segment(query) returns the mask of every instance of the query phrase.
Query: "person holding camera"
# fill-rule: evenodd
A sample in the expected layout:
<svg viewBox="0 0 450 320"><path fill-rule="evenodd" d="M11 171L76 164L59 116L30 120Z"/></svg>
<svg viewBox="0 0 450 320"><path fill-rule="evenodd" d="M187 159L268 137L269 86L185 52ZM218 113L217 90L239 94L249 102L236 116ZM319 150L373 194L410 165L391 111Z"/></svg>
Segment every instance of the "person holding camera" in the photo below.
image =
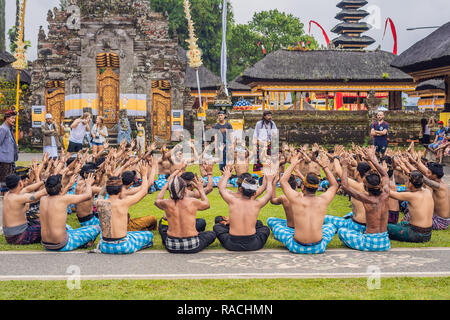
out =
<svg viewBox="0 0 450 320"><path fill-rule="evenodd" d="M93 127L91 132L92 140L92 145L93 153L94 155L101 154L104 150L104 145L106 141L106 137L108 137L108 132L107 128L104 124L104 118L100 116L97 116L96 121L96 122Z"/></svg>
<svg viewBox="0 0 450 320"><path fill-rule="evenodd" d="M82 150L84 138L86 134L86 131L90 132L90 121L91 115L89 112L85 112L82 117L78 118L72 123L71 128L72 130L69 139L68 153L76 153Z"/></svg>

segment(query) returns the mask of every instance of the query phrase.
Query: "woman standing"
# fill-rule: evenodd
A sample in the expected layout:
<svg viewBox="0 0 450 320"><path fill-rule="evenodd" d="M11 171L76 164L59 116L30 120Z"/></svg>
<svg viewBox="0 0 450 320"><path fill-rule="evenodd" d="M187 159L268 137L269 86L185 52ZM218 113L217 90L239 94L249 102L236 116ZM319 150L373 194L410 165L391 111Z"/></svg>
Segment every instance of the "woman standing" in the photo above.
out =
<svg viewBox="0 0 450 320"><path fill-rule="evenodd" d="M107 127L104 124L104 118L101 116L97 116L95 125L93 127L91 132L93 153L95 155L102 153L104 150L104 144L108 135Z"/></svg>
<svg viewBox="0 0 450 320"><path fill-rule="evenodd" d="M421 121L421 129L422 137L420 140L421 144L426 145L430 144L430 142L431 132L430 127L434 127L435 123L434 117L431 117L428 121L426 118L422 118Z"/></svg>

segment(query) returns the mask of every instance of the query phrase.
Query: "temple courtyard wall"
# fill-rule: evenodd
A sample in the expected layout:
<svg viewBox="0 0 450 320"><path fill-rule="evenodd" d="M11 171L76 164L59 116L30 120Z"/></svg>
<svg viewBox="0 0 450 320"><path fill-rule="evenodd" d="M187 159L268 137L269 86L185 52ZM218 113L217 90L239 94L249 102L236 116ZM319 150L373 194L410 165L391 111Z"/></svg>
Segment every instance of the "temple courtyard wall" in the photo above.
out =
<svg viewBox="0 0 450 320"><path fill-rule="evenodd" d="M294 144L317 143L323 145L332 145L336 144L349 145L353 143L361 145L368 143L370 140L370 125L375 119L376 113L371 113L367 111L272 111L272 118L275 122L280 133L280 141ZM420 119L425 118L429 119L433 115L435 119L439 119L439 112L399 111L385 111L385 119L389 124L390 128L389 133L389 143L392 145L405 145L409 144L409 140L417 140L421 133ZM256 127L256 122L262 119L262 111L241 111L239 112L231 112L228 116L229 121L244 119L244 130ZM207 128L212 127L216 121L217 117L217 110L208 110L205 126Z"/></svg>

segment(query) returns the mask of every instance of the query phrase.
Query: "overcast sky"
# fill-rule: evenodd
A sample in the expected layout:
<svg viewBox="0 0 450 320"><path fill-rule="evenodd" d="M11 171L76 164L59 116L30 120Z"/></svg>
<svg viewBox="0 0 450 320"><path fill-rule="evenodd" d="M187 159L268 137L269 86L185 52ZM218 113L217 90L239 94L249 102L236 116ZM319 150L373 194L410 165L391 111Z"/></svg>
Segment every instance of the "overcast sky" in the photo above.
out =
<svg viewBox="0 0 450 320"><path fill-rule="evenodd" d="M368 0L369 4L364 9L373 13L369 18L369 23L374 24L374 28L366 33L375 39L376 43L369 48L373 49L381 44L383 50L392 51L393 41L390 31L382 42L385 21L388 16L393 20L396 26L398 35L398 50L400 54L416 42L430 34L434 29L410 31L405 30L410 27L433 26L439 26L450 21L450 0ZM330 39L336 38L336 34L331 33L331 29L340 22L333 17L341 10L335 6L339 0L231 0L233 7L236 23L245 23L251 20L254 13L263 10L277 9L284 12L291 13L300 18L305 25L305 32L308 32L308 21L314 20L321 24L328 34ZM37 52L37 36L40 24L47 31L47 11L58 5L60 0L27 0L25 38L33 43L28 52L28 60L36 60ZM10 28L15 22L15 0L6 0L6 29ZM322 33L317 27L313 26L311 34L321 43L325 44Z"/></svg>

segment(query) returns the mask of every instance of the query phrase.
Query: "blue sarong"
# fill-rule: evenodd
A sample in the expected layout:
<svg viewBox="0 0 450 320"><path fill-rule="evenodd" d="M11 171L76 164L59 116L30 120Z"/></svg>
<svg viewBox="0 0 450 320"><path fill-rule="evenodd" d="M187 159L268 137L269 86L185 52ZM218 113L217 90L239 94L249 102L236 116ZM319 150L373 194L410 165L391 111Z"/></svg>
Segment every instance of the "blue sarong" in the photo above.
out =
<svg viewBox="0 0 450 320"><path fill-rule="evenodd" d="M366 232L366 226L358 223L353 220L353 214L351 211L350 213L341 218L342 217L339 217L328 215L325 216L324 224L333 224L337 229L338 230L342 228L358 231L362 233Z"/></svg>
<svg viewBox="0 0 450 320"><path fill-rule="evenodd" d="M135 252L153 246L153 233L149 231L138 231L136 232L128 232L126 237L122 239L115 241L104 241L102 238L99 243L100 252L107 254L130 254Z"/></svg>
<svg viewBox="0 0 450 320"><path fill-rule="evenodd" d="M294 237L295 230L281 224L276 224L272 230L274 237L284 244L291 253L308 254L320 254L325 252L327 246L333 238L337 230L335 226L331 224L327 224L322 226L323 237L321 241L311 244L302 244L296 241Z"/></svg>
<svg viewBox="0 0 450 320"><path fill-rule="evenodd" d="M66 230L68 237L68 241L66 245L62 248L55 251L62 252L72 251L85 245L89 242L95 240L101 231L101 227L96 225L83 227L77 229L73 229L67 225Z"/></svg>
<svg viewBox="0 0 450 320"><path fill-rule="evenodd" d="M342 228L338 230L338 235L340 239L347 247L362 251L386 251L390 249L390 240L388 234L388 232L371 234L363 233L353 230Z"/></svg>

